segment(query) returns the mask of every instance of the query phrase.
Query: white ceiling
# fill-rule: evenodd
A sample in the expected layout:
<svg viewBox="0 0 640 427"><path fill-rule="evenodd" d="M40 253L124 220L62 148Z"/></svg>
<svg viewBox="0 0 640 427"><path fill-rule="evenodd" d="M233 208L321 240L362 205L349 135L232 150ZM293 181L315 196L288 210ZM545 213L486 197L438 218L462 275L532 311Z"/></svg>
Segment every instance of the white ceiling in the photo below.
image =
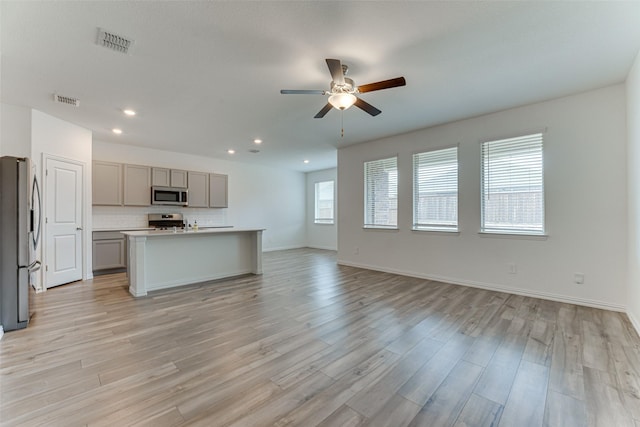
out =
<svg viewBox="0 0 640 427"><path fill-rule="evenodd" d="M270 1L130 2L108 1L1 1L1 102L30 107L94 131L94 139L228 159L227 148L237 150L231 159L302 171L316 170L336 166L335 148L625 81L633 60L640 49L640 2L538 2ZM404 75L408 86L364 94L362 98L384 112L373 118L355 107L342 113L333 109L322 119L312 118L327 102L321 95L280 95L279 89L329 89L330 76L324 58L339 58L350 67L349 76L359 85ZM115 53L95 44L98 26L136 40L130 55ZM79 98L80 108L53 103L53 93ZM254 137L264 139L259 154L251 154ZM136 118L126 118L121 110L130 107L138 111ZM110 129L120 127L125 133L116 137Z"/></svg>

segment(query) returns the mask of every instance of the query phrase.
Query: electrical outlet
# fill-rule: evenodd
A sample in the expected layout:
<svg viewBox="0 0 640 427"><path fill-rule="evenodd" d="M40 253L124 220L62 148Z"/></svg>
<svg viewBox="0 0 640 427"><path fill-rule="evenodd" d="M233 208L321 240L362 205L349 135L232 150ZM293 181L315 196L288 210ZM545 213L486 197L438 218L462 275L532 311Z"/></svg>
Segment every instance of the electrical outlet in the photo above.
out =
<svg viewBox="0 0 640 427"><path fill-rule="evenodd" d="M574 273L574 283L577 284L583 284L584 282L584 273Z"/></svg>
<svg viewBox="0 0 640 427"><path fill-rule="evenodd" d="M508 270L509 274L516 274L517 272L517 265L514 263L510 263L508 266Z"/></svg>

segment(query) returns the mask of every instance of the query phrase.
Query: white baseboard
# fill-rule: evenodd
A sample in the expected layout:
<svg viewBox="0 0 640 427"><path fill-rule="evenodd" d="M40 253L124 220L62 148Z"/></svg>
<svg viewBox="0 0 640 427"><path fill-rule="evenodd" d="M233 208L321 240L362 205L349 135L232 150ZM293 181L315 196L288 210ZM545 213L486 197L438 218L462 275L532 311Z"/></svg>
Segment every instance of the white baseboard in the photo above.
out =
<svg viewBox="0 0 640 427"><path fill-rule="evenodd" d="M329 247L313 245L309 245L306 247L313 249L328 250L333 251L337 251L337 248L335 247Z"/></svg>
<svg viewBox="0 0 640 427"><path fill-rule="evenodd" d="M263 252L269 252L287 250L306 248L306 245L294 245L292 246L275 247L267 248L263 248Z"/></svg>
<svg viewBox="0 0 640 427"><path fill-rule="evenodd" d="M0 326L0 340L1 340L4 334L3 326L1 324Z"/></svg>
<svg viewBox="0 0 640 427"><path fill-rule="evenodd" d="M626 313L629 319L636 331L639 337L640 335L640 321L631 313L628 309Z"/></svg>
<svg viewBox="0 0 640 427"><path fill-rule="evenodd" d="M626 312L626 307L622 305L599 301L546 292L536 291L527 289L507 287L495 284L465 280L449 277L425 274L416 272L382 268L378 266L350 262L348 261L338 260L337 264L348 266L389 273L418 278L459 285L518 295L543 299L548 300L585 306L619 312Z"/></svg>

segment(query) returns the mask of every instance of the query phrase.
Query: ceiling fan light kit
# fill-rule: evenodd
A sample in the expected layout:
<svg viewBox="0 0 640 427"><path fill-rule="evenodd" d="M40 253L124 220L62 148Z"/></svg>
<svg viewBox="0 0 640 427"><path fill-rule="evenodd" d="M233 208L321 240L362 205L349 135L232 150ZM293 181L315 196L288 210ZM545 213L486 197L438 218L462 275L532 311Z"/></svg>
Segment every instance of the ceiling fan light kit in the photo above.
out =
<svg viewBox="0 0 640 427"><path fill-rule="evenodd" d="M339 94L334 94L329 97L328 102L335 108L339 110L345 110L352 106L357 100L356 96L350 93L337 93Z"/></svg>
<svg viewBox="0 0 640 427"><path fill-rule="evenodd" d="M354 105L372 116L380 115L380 110L356 96L357 94L385 89L407 85L404 77L400 77L359 86L355 86L354 81L344 76L348 71L348 67L342 63L337 59L325 59L332 77L329 91L319 90L280 90L281 94L310 94L329 95L328 102L313 118L322 118L333 108L343 111Z"/></svg>

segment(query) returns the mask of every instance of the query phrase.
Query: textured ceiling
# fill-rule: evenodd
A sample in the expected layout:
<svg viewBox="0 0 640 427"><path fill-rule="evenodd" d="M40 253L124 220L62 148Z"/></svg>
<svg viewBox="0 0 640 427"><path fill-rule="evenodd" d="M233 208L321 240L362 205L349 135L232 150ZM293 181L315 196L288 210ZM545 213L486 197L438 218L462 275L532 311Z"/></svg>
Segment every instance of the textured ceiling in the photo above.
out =
<svg viewBox="0 0 640 427"><path fill-rule="evenodd" d="M1 1L1 102L30 107L92 130L99 140L229 159L228 148L237 150L231 159L302 171L322 169L336 165L336 148L447 122L622 82L640 48L640 2L512 2L294 1L225 2ZM280 95L279 89L329 89L330 76L324 58L338 58L350 66L349 75L359 85L404 75L408 86L364 94L362 98L383 111L373 118L355 107L342 113L333 109L322 119L312 118L327 101L321 95ZM115 53L95 44L98 26L136 40L130 55ZM80 108L53 103L53 92L79 98ZM265 140L258 154L249 153L254 137ZM135 118L124 117L122 109L129 107L139 111ZM110 132L116 126L125 132L118 136Z"/></svg>

